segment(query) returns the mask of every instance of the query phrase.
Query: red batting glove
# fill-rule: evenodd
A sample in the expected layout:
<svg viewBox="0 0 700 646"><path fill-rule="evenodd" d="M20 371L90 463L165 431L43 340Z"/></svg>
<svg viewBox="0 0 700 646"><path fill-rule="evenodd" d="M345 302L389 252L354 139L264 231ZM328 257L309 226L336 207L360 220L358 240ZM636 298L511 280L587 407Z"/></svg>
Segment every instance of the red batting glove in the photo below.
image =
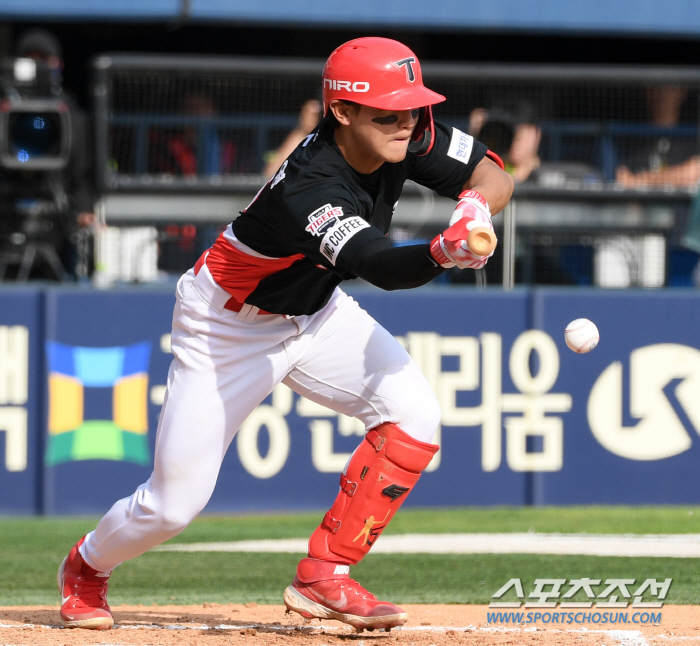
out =
<svg viewBox="0 0 700 646"><path fill-rule="evenodd" d="M476 191L472 190L465 190L459 196L459 201L448 224L452 225L459 219L466 218L478 222L473 228L477 226L485 226L493 229L490 210L488 204L482 195Z"/></svg>
<svg viewBox="0 0 700 646"><path fill-rule="evenodd" d="M450 221L450 227L431 242L430 250L433 257L440 265L447 268L456 266L462 269L467 268L478 269L484 266L493 252L486 256L480 256L470 251L467 245L467 239L470 231L478 227L487 227L493 230L488 204L481 194L476 191L468 190L460 194L460 199Z"/></svg>
<svg viewBox="0 0 700 646"><path fill-rule="evenodd" d="M430 246L430 252L435 261L444 268L456 266L462 269L467 268L478 269L484 266L490 256L479 256L470 251L467 246L467 239L470 231L468 219L464 218L459 220L445 231L434 238Z"/></svg>

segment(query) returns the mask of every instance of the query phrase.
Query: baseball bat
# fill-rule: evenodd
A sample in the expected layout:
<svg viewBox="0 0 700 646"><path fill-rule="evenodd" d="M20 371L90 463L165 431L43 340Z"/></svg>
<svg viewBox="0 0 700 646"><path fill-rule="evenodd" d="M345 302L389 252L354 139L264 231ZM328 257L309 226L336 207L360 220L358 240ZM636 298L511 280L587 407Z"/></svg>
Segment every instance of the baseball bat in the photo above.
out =
<svg viewBox="0 0 700 646"><path fill-rule="evenodd" d="M486 227L477 227L469 232L467 239L467 246L471 252L479 256L488 256L495 248L497 243L497 239L493 231Z"/></svg>

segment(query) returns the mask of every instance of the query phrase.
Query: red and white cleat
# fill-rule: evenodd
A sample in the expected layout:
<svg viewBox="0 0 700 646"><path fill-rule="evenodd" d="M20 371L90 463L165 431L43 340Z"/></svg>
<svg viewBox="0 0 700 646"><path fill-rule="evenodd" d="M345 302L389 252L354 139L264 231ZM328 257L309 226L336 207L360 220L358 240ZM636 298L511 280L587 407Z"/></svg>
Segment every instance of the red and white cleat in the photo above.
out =
<svg viewBox="0 0 700 646"><path fill-rule="evenodd" d="M115 624L106 598L108 587L109 572L105 573L99 572L90 567L83 559L78 550L83 541L84 536L72 549L58 570L58 585L61 596L61 607L60 614L63 625L68 628L80 628L100 630L110 629Z"/></svg>
<svg viewBox="0 0 700 646"><path fill-rule="evenodd" d="M284 601L287 609L299 613L303 618L335 619L359 629L388 629L403 625L408 619L408 614L402 609L388 602L377 600L375 596L349 577L349 566L305 557L298 565L297 575L291 585L285 590Z"/></svg>

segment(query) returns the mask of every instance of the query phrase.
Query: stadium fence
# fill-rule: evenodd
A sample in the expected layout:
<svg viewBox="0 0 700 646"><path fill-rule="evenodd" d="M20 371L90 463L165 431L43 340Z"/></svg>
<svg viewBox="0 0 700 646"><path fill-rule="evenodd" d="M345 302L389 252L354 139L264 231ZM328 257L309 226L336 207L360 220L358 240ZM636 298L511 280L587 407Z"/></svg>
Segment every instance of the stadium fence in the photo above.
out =
<svg viewBox="0 0 700 646"><path fill-rule="evenodd" d="M529 128L537 137L538 168L517 186L511 205L493 220L502 243L484 272L450 272L442 282L500 285L593 285L603 287L657 287L694 284L698 257L691 214L698 180L670 176L664 184L631 185L620 180L619 170L663 169L688 158L700 164L700 70L633 66L520 65L443 63L429 62L423 64L424 83L449 98L435 107L435 117L481 139L509 162L514 138ZM246 206L267 178L262 174L267 159L296 124L302 103L320 96L322 61L312 60L106 54L93 60L93 86L97 168L101 193L99 213L103 225L96 239L97 283L167 281L187 269L218 234ZM391 235L396 244L428 239L444 228L452 209L450 201L410 182L397 208ZM675 94L678 113L661 124L650 110L664 92Z"/></svg>

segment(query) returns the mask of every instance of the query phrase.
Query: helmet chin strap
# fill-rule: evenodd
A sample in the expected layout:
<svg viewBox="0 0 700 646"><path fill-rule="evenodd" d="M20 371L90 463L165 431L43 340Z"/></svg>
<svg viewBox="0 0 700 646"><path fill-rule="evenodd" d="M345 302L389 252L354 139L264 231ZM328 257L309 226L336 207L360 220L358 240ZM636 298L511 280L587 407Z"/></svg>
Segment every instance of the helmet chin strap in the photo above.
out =
<svg viewBox="0 0 700 646"><path fill-rule="evenodd" d="M433 123L432 110L431 105L420 109L419 119L408 147L408 151L419 156L425 155L431 150L433 143Z"/></svg>
<svg viewBox="0 0 700 646"><path fill-rule="evenodd" d="M419 156L425 155L430 150L432 141L432 134L427 130L425 130L419 140L411 140L408 146L408 151Z"/></svg>

